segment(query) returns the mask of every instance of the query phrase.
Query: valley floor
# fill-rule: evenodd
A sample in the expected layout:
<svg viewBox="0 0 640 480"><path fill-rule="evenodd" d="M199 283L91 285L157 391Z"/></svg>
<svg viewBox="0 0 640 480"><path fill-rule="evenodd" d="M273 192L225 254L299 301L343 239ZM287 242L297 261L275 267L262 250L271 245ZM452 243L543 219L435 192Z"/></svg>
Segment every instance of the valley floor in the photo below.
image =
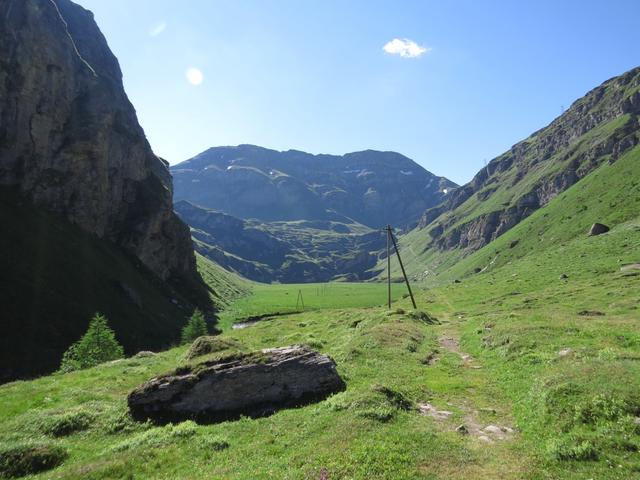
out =
<svg viewBox="0 0 640 480"><path fill-rule="evenodd" d="M88 479L126 478L323 479L627 479L640 477L640 298L640 270L626 265L640 261L640 225L637 221L621 224L607 234L591 238L577 238L541 255L524 257L505 266L417 293L418 307L438 320L410 311L408 299L396 300L391 311L382 306L335 305L273 318L236 331L229 325L248 313L250 296L223 322L224 336L234 339L247 350L301 343L333 356L348 389L320 403L281 411L269 417L203 425L190 422L165 426L134 423L126 414L126 394L143 381L184 363L185 346L150 357L125 359L88 370L0 386L0 440L3 447L25 441L60 445L70 453L62 465L33 478ZM255 296L261 305L249 313L273 313L267 286ZM77 427L51 433L57 421Z"/></svg>

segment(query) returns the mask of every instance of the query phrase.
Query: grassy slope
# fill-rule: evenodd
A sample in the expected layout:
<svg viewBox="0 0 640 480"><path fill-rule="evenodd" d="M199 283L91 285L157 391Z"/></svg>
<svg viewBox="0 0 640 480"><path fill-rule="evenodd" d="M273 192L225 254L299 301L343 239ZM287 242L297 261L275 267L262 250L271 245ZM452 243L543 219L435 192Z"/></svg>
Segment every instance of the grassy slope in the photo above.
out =
<svg viewBox="0 0 640 480"><path fill-rule="evenodd" d="M467 256L459 249L443 252L424 248L424 234L416 229L401 239L401 250L407 269L411 276L427 281L430 286L470 274L477 268L492 270L509 262L528 255L539 255L543 251L561 246L572 238L585 234L594 222L604 223L611 226L634 218L640 210L640 147L636 147L624 155L612 165L605 163L592 172L571 188L553 200L544 208L538 210L522 222L477 252ZM399 267L394 263L393 275L399 276ZM515 241L517 245L509 247Z"/></svg>
<svg viewBox="0 0 640 480"><path fill-rule="evenodd" d="M428 325L401 313L387 313L384 308L345 307L366 284L346 286L345 295L317 296L326 308L276 318L248 328L224 333L250 349L304 342L334 357L349 388L319 404L283 411L267 418L201 426L184 424L179 428L130 424L123 419L126 393L139 383L182 362L183 347L150 358L126 360L85 371L0 386L0 444L30 439L60 444L71 452L66 463L41 478L320 478L325 470L330 478L343 478L628 479L640 476L640 312L640 274L635 270L621 271L621 265L640 261L640 224L637 201L640 162L637 149L615 163L600 168L492 244L470 256L441 277L440 287L418 291L418 305L440 318L442 325ZM229 308L228 319L247 313L273 312L297 293L296 286L254 286L254 296L243 297ZM91 411L94 420L87 430L57 439L44 433L46 420L77 409ZM518 430L511 440L486 444L473 435L463 436L453 431L460 423L513 426ZM450 418L439 421L419 414L416 405L426 402L453 412ZM443 335L460 339L462 349L475 358L468 362L438 344ZM589 238L583 233L592 221L602 221L614 227L606 234ZM463 276L496 258L495 248L502 253L484 273ZM378 291L357 294L363 301L379 297ZM384 395L376 385L388 387L396 396ZM213 446L227 441L230 447L217 451ZM408 308L408 299L402 299L395 306ZM404 408L398 394L412 407ZM451 278L462 278L462 283L450 283Z"/></svg>
<svg viewBox="0 0 640 480"><path fill-rule="evenodd" d="M620 273L618 260L622 248L628 248L627 260L640 250L640 225L631 220L596 238L577 237L560 250L538 258L526 257L462 283L419 292L418 301L444 322L435 326L378 308L325 309L278 318L243 330L224 333L249 349L304 342L334 357L349 389L322 403L280 412L267 418L200 426L185 424L179 429L133 425L114 433L120 415L125 412L124 396L137 384L180 363L184 348L174 349L152 358L128 360L79 372L0 386L0 437L6 443L31 438L63 445L72 452L65 464L43 478L229 478L318 478L325 469L331 478L402 478L627 479L640 473L639 432L631 417L640 413L639 385L640 331L637 306L640 276ZM77 409L91 410L95 421L86 431L55 439L41 433L44 419ZM487 445L473 436L461 436L453 431L457 424L468 423L471 415L479 424L511 425L520 429L513 440ZM376 384L390 388L414 405L426 401L454 413L450 420L437 421L403 406L376 390ZM462 349L472 352L480 369L471 368L456 355L437 346L438 336L462 337ZM582 455L584 442L594 452L595 460L558 460L558 456ZM600 310L605 317L583 317L576 314L582 310ZM211 445L226 441L230 447L217 452ZM574 270L568 281L559 281L558 274ZM440 359L431 366L423 362L434 354ZM580 254L592 260L579 265ZM262 296L265 310L274 309ZM497 414L479 410L490 406ZM609 401L609 393L621 402ZM564 357L557 352L570 348Z"/></svg>

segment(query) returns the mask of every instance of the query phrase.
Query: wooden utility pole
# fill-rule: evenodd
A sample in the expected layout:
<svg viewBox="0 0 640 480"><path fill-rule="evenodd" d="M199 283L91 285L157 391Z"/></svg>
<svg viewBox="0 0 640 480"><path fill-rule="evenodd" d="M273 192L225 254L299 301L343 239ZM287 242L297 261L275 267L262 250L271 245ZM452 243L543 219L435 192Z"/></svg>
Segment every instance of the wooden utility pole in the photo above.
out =
<svg viewBox="0 0 640 480"><path fill-rule="evenodd" d="M305 309L304 302L301 289L299 289L296 304L296 310L298 310L300 304L302 307L303 312Z"/></svg>
<svg viewBox="0 0 640 480"><path fill-rule="evenodd" d="M387 263L387 275L388 297L388 309L391 309L391 282L390 259L390 238L391 226L387 225L386 229L387 235L386 243Z"/></svg>
<svg viewBox="0 0 640 480"><path fill-rule="evenodd" d="M400 254L392 229L390 227L389 231L389 235L391 239L398 258L399 262L405 281L412 303L414 309L417 309L416 303L407 277Z"/></svg>
<svg viewBox="0 0 640 480"><path fill-rule="evenodd" d="M417 309L416 303L411 289L410 285L400 254L393 232L392 226L388 225L385 229L387 233L387 259L388 281L388 308L391 309L391 283L390 260L390 240L392 243L395 251L397 255L402 272L412 303L414 309Z"/></svg>

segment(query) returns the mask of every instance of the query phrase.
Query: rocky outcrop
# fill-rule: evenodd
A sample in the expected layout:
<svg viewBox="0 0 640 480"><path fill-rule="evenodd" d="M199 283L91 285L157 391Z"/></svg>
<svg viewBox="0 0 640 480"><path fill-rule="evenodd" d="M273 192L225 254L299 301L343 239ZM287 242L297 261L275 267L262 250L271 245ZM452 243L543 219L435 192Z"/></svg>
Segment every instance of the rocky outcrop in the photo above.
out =
<svg viewBox="0 0 640 480"><path fill-rule="evenodd" d="M331 358L303 346L297 345L265 350L250 354L241 354L179 370L172 374L154 378L132 391L128 397L128 405L133 416L138 419L153 419L157 421L192 419L203 421L213 421L234 418L240 415L260 416L269 414L280 408L294 406L324 398L333 393L344 390L345 384L336 371L336 365Z"/></svg>
<svg viewBox="0 0 640 480"><path fill-rule="evenodd" d="M121 71L91 13L68 0L2 0L0 20L0 186L16 188L37 205L61 215L84 230L115 243L134 255L163 280L176 276L194 280L196 275L195 262L188 229L172 212L172 185L167 163L154 155L137 120L134 109L123 90Z"/></svg>
<svg viewBox="0 0 640 480"><path fill-rule="evenodd" d="M605 162L611 163L640 142L640 67L604 83L573 104L567 111L548 126L513 147L478 172L471 182L455 190L444 203L425 212L417 226L428 231L435 247L441 250L455 248L478 249L495 239ZM493 207L488 213L484 207L488 203Z"/></svg>
<svg viewBox="0 0 640 480"><path fill-rule="evenodd" d="M588 235L590 236L594 236L602 234L607 232L611 229L608 226L601 223L594 223L589 230Z"/></svg>

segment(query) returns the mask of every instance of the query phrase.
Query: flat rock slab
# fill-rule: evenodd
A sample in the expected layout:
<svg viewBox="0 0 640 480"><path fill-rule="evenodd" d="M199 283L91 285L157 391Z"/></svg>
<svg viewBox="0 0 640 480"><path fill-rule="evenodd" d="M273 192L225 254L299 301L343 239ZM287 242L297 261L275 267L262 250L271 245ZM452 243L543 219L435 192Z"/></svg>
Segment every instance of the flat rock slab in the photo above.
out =
<svg viewBox="0 0 640 480"><path fill-rule="evenodd" d="M323 399L335 392L343 391L347 387L336 371L336 364L329 356L321 354L305 346L295 345L245 354L240 354L179 369L173 373L154 378L143 384L129 394L128 403L132 415L138 420L151 419L158 421L176 421L188 419L211 422L237 418L241 415L262 416L270 414L281 408L296 406Z"/></svg>

